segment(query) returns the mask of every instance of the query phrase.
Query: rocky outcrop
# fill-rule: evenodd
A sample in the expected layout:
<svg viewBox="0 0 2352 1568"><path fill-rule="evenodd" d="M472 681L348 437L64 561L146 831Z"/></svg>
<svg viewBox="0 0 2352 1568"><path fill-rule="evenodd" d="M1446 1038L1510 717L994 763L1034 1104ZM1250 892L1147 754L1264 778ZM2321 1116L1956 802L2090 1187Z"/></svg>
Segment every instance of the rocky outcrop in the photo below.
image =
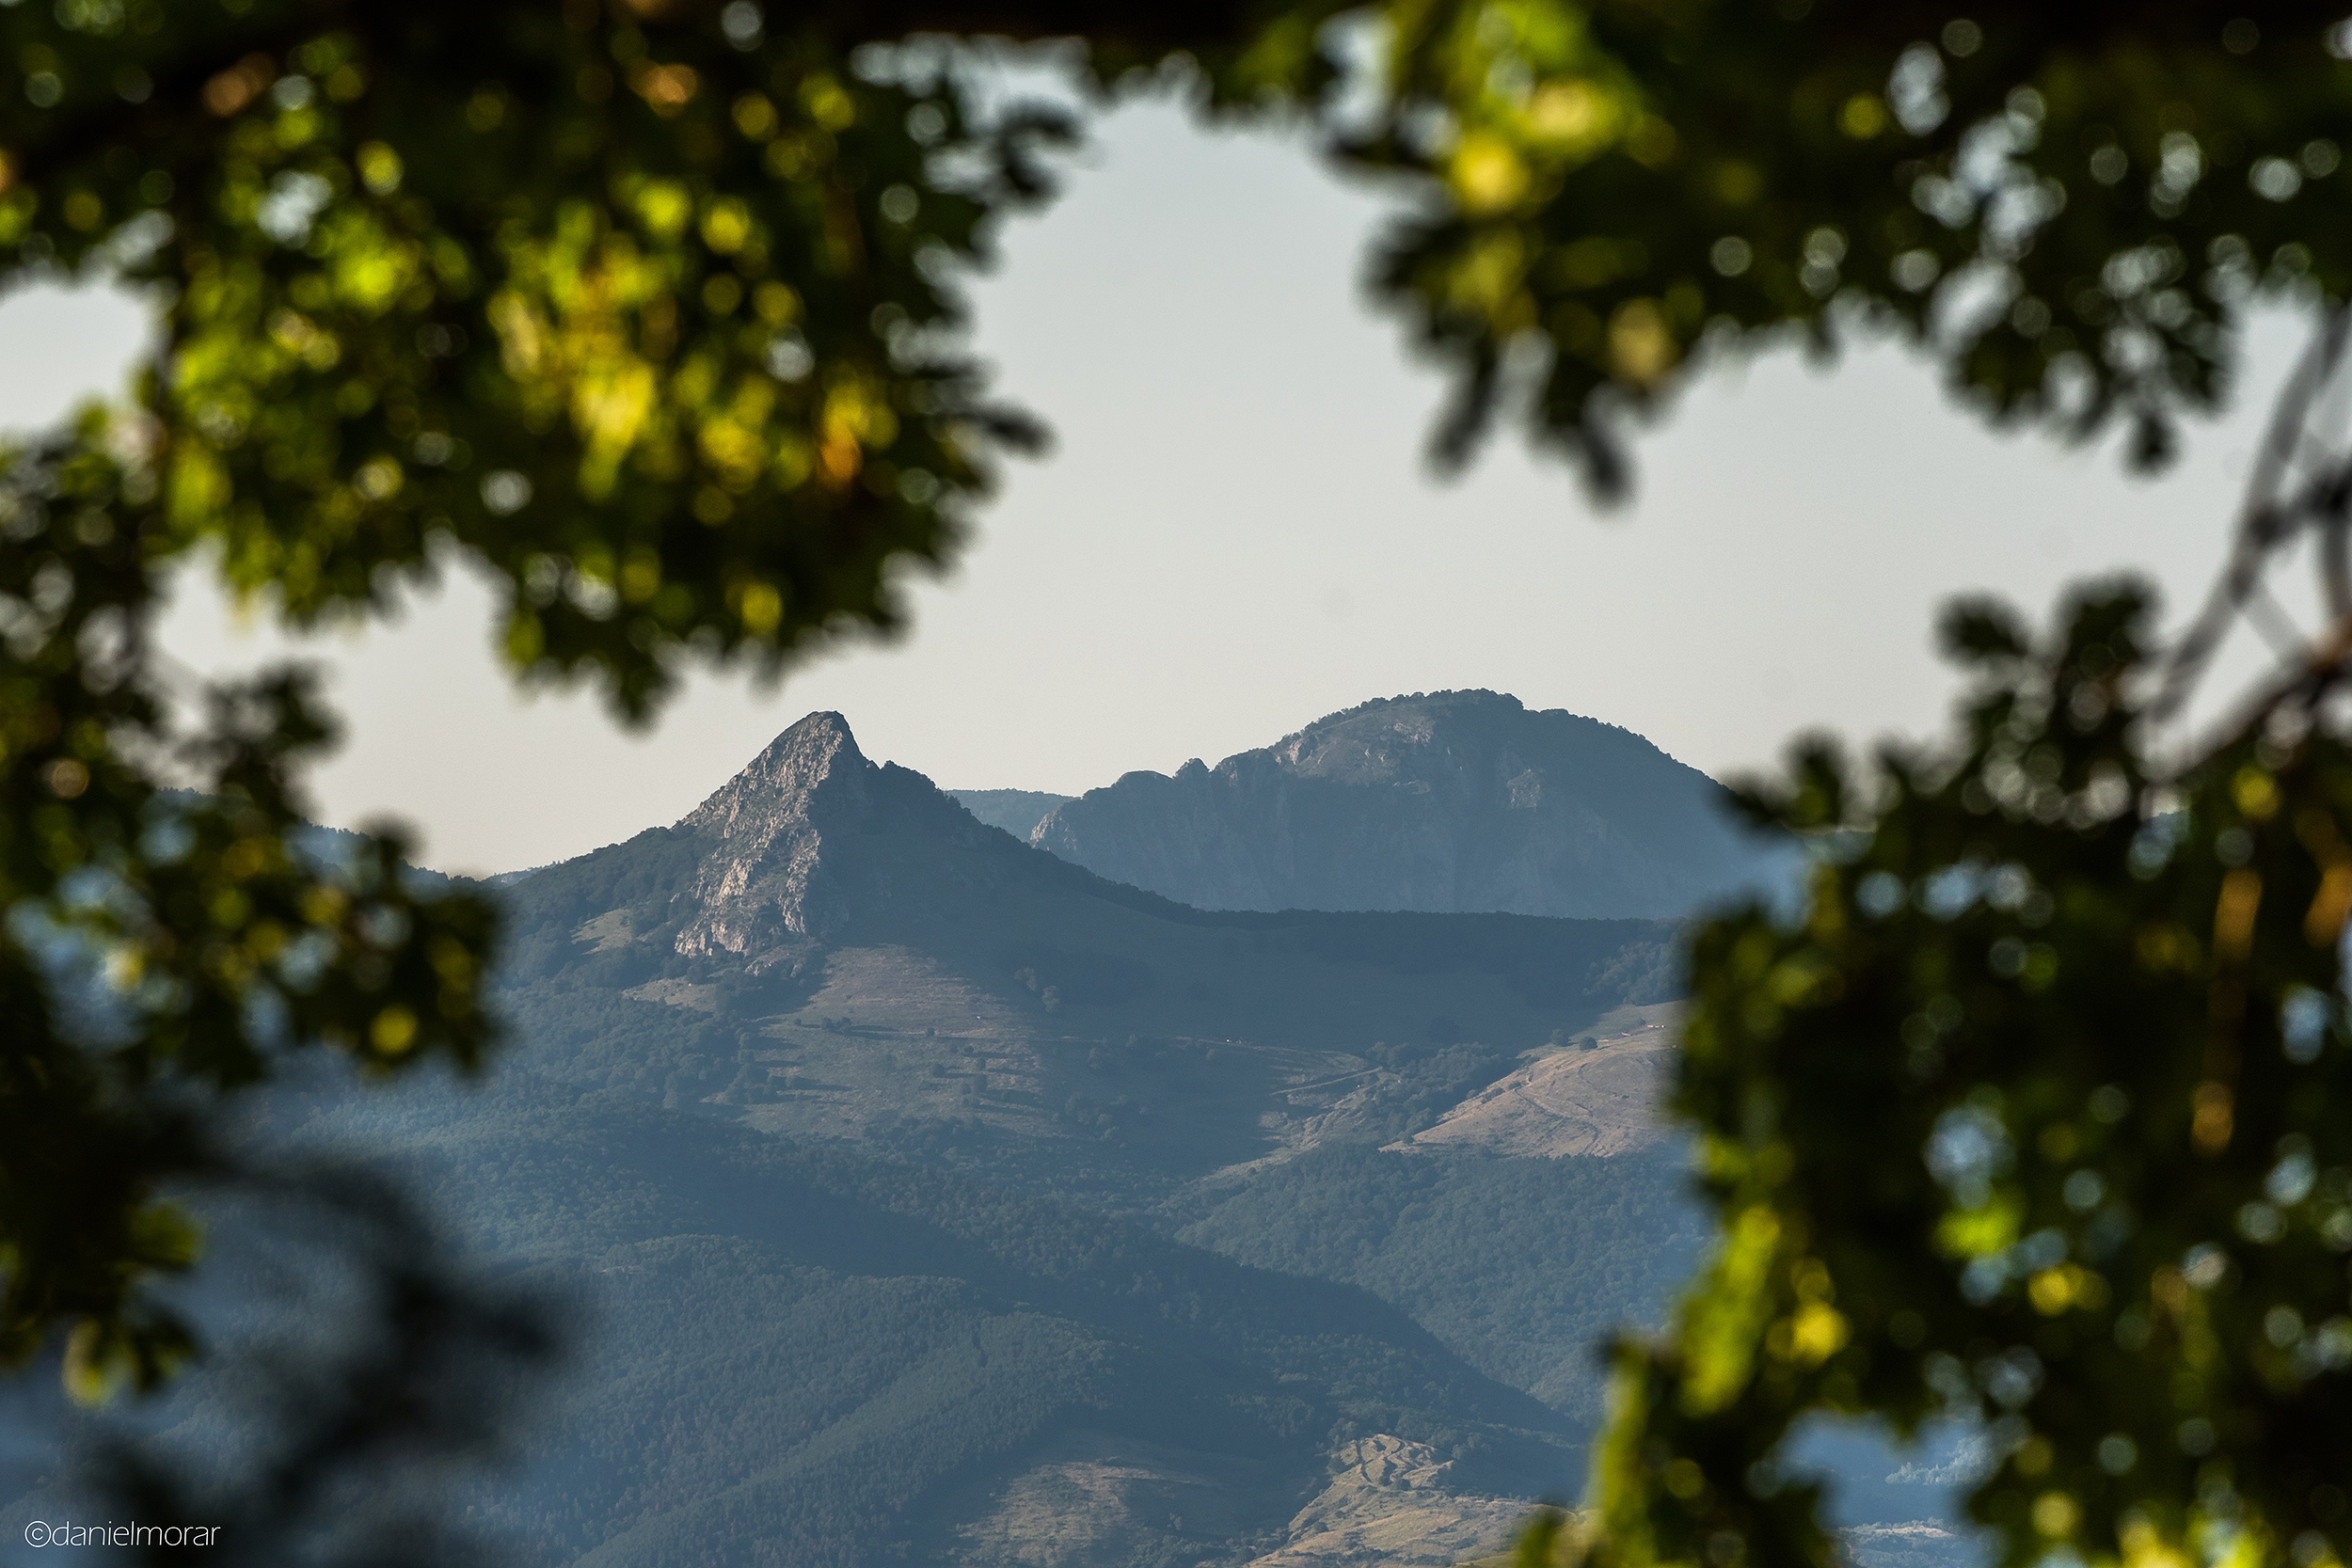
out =
<svg viewBox="0 0 2352 1568"><path fill-rule="evenodd" d="M1138 771L1057 808L1035 829L1031 843L1105 877L1205 909L1493 911L1579 917L1672 917L1768 876L1772 857L1732 825L1722 787L1631 732L1560 710L1530 711L1509 695L1470 690L1376 701L1318 721L1274 746L1232 756L1213 768L1196 759L1171 776Z"/></svg>
<svg viewBox="0 0 2352 1568"><path fill-rule="evenodd" d="M749 957L834 940L861 910L870 912L907 889L910 868L916 880L947 879L967 886L990 881L993 870L983 863L1025 855L1017 846L983 826L916 772L865 758L841 714L820 711L794 724L672 830L697 841L700 858L684 903L692 911L675 942L680 954Z"/></svg>
<svg viewBox="0 0 2352 1568"><path fill-rule="evenodd" d="M1380 1433L1344 1444L1336 1455L1330 1483L1291 1520L1286 1544L1254 1560L1248 1568L1437 1568L1502 1550L1537 1506L1528 1499L1502 1498L1454 1491L1454 1462L1440 1460L1431 1445Z"/></svg>
<svg viewBox="0 0 2352 1568"><path fill-rule="evenodd" d="M843 715L819 711L791 725L728 782L667 832L694 860L672 899L650 922L676 918L675 951L689 957L734 956L759 970L851 937L882 921L987 903L1009 883L1054 885L1094 880L983 823L920 774L894 764L875 764L861 752Z"/></svg>
<svg viewBox="0 0 2352 1568"><path fill-rule="evenodd" d="M848 911L821 854L828 829L844 830L871 813L870 764L857 750L845 720L836 713L817 713L788 728L737 776L679 822L678 829L718 841L699 867L691 894L699 911L676 939L679 952L743 954L793 938L821 940L843 923Z"/></svg>

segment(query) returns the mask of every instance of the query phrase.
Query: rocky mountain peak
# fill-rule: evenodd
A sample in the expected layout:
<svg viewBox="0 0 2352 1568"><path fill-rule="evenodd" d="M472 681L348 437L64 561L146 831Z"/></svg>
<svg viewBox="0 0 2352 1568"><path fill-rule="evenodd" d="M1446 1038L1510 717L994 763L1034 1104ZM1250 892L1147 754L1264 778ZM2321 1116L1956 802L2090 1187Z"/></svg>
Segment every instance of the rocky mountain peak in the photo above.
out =
<svg viewBox="0 0 2352 1568"><path fill-rule="evenodd" d="M691 893L698 911L680 933L675 945L682 953L751 955L772 947L823 940L848 919L847 894L827 864L828 839L850 833L872 815L879 768L862 754L843 715L815 712L786 730L735 777L677 823L675 830L714 840L703 858Z"/></svg>
<svg viewBox="0 0 2352 1568"><path fill-rule="evenodd" d="M1058 874L1052 860L981 821L920 773L894 764L877 764L863 755L843 716L819 711L790 726L726 784L674 826L696 859L674 906L683 914L675 950L690 956L731 955L758 970L788 960L796 966L817 946L872 937L897 920L930 918L949 903L985 894L1009 877Z"/></svg>
<svg viewBox="0 0 2352 1568"><path fill-rule="evenodd" d="M725 784L712 794L675 825L681 831L768 836L789 822L807 819L820 796L831 801L854 791L863 775L871 774L875 766L861 753L846 719L837 712L817 712L789 726Z"/></svg>
<svg viewBox="0 0 2352 1568"><path fill-rule="evenodd" d="M1352 783L1391 783L1443 771L1459 771L1464 752L1501 752L1530 731L1530 717L1563 719L1604 732L1611 726L1567 715L1532 716L1516 696L1479 689L1375 700L1320 720L1267 750L1271 759L1291 774Z"/></svg>

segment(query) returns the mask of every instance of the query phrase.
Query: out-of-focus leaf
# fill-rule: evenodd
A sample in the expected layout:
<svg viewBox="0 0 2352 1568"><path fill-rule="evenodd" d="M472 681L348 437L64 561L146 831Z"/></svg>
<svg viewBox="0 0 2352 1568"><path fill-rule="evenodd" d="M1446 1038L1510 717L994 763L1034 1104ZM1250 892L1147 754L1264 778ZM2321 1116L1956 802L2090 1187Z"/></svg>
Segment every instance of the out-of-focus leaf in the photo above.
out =
<svg viewBox="0 0 2352 1568"><path fill-rule="evenodd" d="M1661 1341L1623 1344L1592 1557L1602 1563L1824 1561L1813 1496L1783 1483L1778 1451L1794 1420L1810 1412L1880 1417L1909 1434L1931 1418L1978 1424L1998 1463L1968 1500L2013 1566L2062 1550L2092 1561L2186 1560L2226 1528L2256 1561L2340 1561L2352 1538L2345 1402L2352 1398L2352 1326L2344 1290L2352 1243L2352 1043L2342 990L2341 944L2352 895L2352 751L2332 736L2250 734L2222 748L2178 785L2179 814L2153 818L2132 676L2148 657L2150 596L2128 584L2083 595L2038 650L2021 648L2007 612L1971 610L1961 648L1997 657L1950 744L1884 762L1868 838L1817 868L1807 917L1796 925L1757 909L1708 923L1692 938L1694 999L1672 1103L1705 1140L1705 1194L1721 1217L1722 1249ZM1781 793L1786 825L1811 826L1816 785Z"/></svg>

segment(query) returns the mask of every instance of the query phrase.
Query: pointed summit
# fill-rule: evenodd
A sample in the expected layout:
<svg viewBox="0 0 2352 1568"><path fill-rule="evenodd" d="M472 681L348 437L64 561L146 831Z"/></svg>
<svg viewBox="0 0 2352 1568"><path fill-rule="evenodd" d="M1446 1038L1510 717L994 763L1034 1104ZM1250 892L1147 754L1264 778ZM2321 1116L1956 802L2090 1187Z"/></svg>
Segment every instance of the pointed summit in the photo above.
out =
<svg viewBox="0 0 2352 1568"><path fill-rule="evenodd" d="M691 957L730 955L761 969L788 959L796 965L815 948L852 939L871 940L894 923L1000 886L1008 876L1053 879L1072 869L982 824L919 772L864 757L841 714L819 711L795 723L670 831L690 843L696 863L673 902L676 952Z"/></svg>
<svg viewBox="0 0 2352 1568"><path fill-rule="evenodd" d="M846 719L839 712L814 712L785 730L740 771L676 824L680 831L719 832L731 835L741 831L759 832L762 823L774 820L778 812L803 814L818 792L832 793L875 768L860 752Z"/></svg>
<svg viewBox="0 0 2352 1568"><path fill-rule="evenodd" d="M849 919L846 892L826 866L828 839L852 832L872 815L876 767L860 752L846 720L838 713L819 711L788 727L739 774L676 824L677 831L716 840L702 860L691 893L698 911L675 941L679 953L751 955L776 945L824 940Z"/></svg>

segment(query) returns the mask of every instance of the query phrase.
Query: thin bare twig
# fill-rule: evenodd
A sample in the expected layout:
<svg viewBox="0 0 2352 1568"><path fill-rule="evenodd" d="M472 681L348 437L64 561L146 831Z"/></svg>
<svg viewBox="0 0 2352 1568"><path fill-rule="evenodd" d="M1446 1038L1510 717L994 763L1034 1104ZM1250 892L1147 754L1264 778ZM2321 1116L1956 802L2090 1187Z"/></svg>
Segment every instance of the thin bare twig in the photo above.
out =
<svg viewBox="0 0 2352 1568"><path fill-rule="evenodd" d="M2309 522L2327 514L2327 499L2342 495L2345 457L2341 440L2319 437L2320 469L2289 493L2289 472L2313 440L2312 411L2345 358L2346 339L2352 339L2352 316L2339 307L2328 319L2280 393L2247 482L2247 498L2239 508L2236 540L2217 584L2164 668L2164 684L2149 712L2159 723L2179 714L2274 556ZM2352 603L2352 577L2344 573L2340 548L2322 551L2322 576L2330 611L2340 617Z"/></svg>
<svg viewBox="0 0 2352 1568"><path fill-rule="evenodd" d="M2168 659L2149 717L2159 725L2182 713L2233 624L2242 618L2270 640L2289 668L2233 710L2234 718L2218 728L2222 736L2238 735L2286 702L2317 702L2341 673L2352 648L2352 435L2344 417L2338 383L2352 339L2352 308L2333 309L2280 395L2247 484L2231 555L2203 607ZM2330 625L2311 639L2295 629L2265 582L2271 566L2307 531L2318 533L2315 568ZM2208 754L2209 747L2189 748L2191 760Z"/></svg>
<svg viewBox="0 0 2352 1568"><path fill-rule="evenodd" d="M2238 743L2291 705L2309 712L2334 690L2352 668L2352 616L2340 617L2309 643L2302 657L2292 668L2259 685L2205 732L2200 741L2185 750L2183 763L2155 776L2159 784L2175 784L2209 757Z"/></svg>
<svg viewBox="0 0 2352 1568"><path fill-rule="evenodd" d="M2241 614L2269 643L2282 665L2297 661L2306 649L2309 640L2262 580L2257 578L2238 608Z"/></svg>

